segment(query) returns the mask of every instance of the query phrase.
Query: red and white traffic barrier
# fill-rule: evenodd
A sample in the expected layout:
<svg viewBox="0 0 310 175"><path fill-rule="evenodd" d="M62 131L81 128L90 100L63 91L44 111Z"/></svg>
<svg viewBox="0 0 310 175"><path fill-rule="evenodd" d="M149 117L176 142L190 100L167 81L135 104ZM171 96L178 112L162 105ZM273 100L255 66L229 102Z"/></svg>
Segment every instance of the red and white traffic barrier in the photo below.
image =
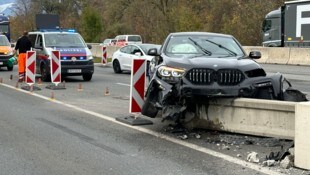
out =
<svg viewBox="0 0 310 175"><path fill-rule="evenodd" d="M26 56L26 77L25 82L30 86L32 86L35 82L35 77L36 69L35 71L36 65L36 52L34 51L27 51Z"/></svg>
<svg viewBox="0 0 310 175"><path fill-rule="evenodd" d="M146 65L146 60L142 59L134 59L132 64L131 77L130 97L130 106L129 113L137 113L141 112L142 107L144 102L144 95L145 85Z"/></svg>
<svg viewBox="0 0 310 175"><path fill-rule="evenodd" d="M102 49L102 58L101 63L103 64L107 64L107 50L105 46L103 46Z"/></svg>
<svg viewBox="0 0 310 175"><path fill-rule="evenodd" d="M56 50L54 50L52 51L51 68L51 79L52 83L53 83L57 86L60 82L61 84L61 68L60 51Z"/></svg>

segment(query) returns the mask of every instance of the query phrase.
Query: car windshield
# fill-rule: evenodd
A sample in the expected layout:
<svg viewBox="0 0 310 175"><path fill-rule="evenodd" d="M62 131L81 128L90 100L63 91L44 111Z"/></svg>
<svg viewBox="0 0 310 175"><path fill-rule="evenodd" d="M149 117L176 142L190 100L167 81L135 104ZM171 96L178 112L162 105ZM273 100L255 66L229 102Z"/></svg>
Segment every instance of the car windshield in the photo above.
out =
<svg viewBox="0 0 310 175"><path fill-rule="evenodd" d="M183 58L184 57L192 57L199 56L203 55L209 57L215 57L219 58L226 57L237 57L244 56L243 51L234 39L230 37L221 36L205 35L183 35L181 36L172 36L169 41L165 48L164 53L172 57L180 57L181 54Z"/></svg>
<svg viewBox="0 0 310 175"><path fill-rule="evenodd" d="M53 34L45 34L45 43L46 47L71 47L82 48L86 47L85 44L80 35L76 34L62 33L55 33Z"/></svg>
<svg viewBox="0 0 310 175"><path fill-rule="evenodd" d="M110 43L111 41L111 39L105 39L103 43L106 44Z"/></svg>
<svg viewBox="0 0 310 175"><path fill-rule="evenodd" d="M161 45L149 44L144 44L142 45L137 45L144 51L142 52L147 53L149 49L156 48L158 51L160 49Z"/></svg>
<svg viewBox="0 0 310 175"><path fill-rule="evenodd" d="M128 41L135 42L140 42L141 41L141 37L139 36L128 36Z"/></svg>
<svg viewBox="0 0 310 175"><path fill-rule="evenodd" d="M10 44L7 38L5 37L7 36L1 36L0 39L0 46L10 46Z"/></svg>

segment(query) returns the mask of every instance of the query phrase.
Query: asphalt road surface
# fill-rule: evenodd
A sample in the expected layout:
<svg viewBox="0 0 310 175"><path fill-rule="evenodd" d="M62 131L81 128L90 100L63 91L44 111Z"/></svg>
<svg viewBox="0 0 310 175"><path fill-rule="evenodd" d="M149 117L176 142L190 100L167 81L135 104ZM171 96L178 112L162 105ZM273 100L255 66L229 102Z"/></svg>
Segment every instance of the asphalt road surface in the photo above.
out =
<svg viewBox="0 0 310 175"><path fill-rule="evenodd" d="M242 149L236 152L219 149L217 144L211 144L203 139L180 140L173 134L165 132L169 125L165 123L161 123L159 119L152 119L155 125L139 126L130 126L117 122L115 118L129 116L129 95L130 73L114 74L112 68L104 66L96 66L95 74L91 82L83 82L81 77L70 77L65 79L65 90L52 90L44 88L51 83L35 84L43 90L31 92L26 92L19 89L26 84L16 84L17 78L17 71L15 66L13 73L4 69L0 71L0 77L3 83L0 87L0 174L277 174L281 172L287 174L303 173L303 171L293 170L287 171L276 168L267 168L256 164L245 162L246 155L255 148L266 154L270 152L270 148L261 148L256 145L250 146L242 145ZM305 92L309 92L309 77L307 73L308 67L303 67L302 72L300 67L296 67L296 72L284 72L290 80ZM274 71L269 65L263 65L268 72L274 73L283 68L276 66ZM282 69L292 71L292 67ZM241 156L237 157L238 152Z"/></svg>

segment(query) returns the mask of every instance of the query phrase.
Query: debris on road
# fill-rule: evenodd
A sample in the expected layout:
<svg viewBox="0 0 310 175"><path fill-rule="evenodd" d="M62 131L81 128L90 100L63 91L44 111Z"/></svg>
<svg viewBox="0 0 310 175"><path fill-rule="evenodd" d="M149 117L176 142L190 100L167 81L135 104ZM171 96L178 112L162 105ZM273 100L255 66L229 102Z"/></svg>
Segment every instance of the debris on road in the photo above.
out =
<svg viewBox="0 0 310 175"><path fill-rule="evenodd" d="M258 153L254 152L250 152L252 153L248 154L247 159L247 161L255 163L259 163Z"/></svg>
<svg viewBox="0 0 310 175"><path fill-rule="evenodd" d="M177 138L184 140L188 139L188 136L185 134L177 136Z"/></svg>
<svg viewBox="0 0 310 175"><path fill-rule="evenodd" d="M275 166L276 162L275 160L266 160L268 161L264 161L262 164L262 166L269 166L267 167Z"/></svg>
<svg viewBox="0 0 310 175"><path fill-rule="evenodd" d="M294 156L290 155L286 156L280 163L280 166L285 169L288 169L294 165Z"/></svg>

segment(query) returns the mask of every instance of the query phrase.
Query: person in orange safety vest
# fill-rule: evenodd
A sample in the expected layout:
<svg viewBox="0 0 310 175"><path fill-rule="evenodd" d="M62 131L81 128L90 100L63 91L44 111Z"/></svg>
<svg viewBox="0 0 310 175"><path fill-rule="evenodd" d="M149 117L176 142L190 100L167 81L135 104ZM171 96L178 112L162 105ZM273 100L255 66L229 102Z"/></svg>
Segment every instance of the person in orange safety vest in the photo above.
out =
<svg viewBox="0 0 310 175"><path fill-rule="evenodd" d="M14 55L18 49L19 54L18 57L18 66L19 80L17 81L21 82L25 81L25 77L26 63L26 55L27 51L31 50L32 45L31 42L28 37L28 33L29 32L25 31L23 32L23 36L18 39L14 50Z"/></svg>

